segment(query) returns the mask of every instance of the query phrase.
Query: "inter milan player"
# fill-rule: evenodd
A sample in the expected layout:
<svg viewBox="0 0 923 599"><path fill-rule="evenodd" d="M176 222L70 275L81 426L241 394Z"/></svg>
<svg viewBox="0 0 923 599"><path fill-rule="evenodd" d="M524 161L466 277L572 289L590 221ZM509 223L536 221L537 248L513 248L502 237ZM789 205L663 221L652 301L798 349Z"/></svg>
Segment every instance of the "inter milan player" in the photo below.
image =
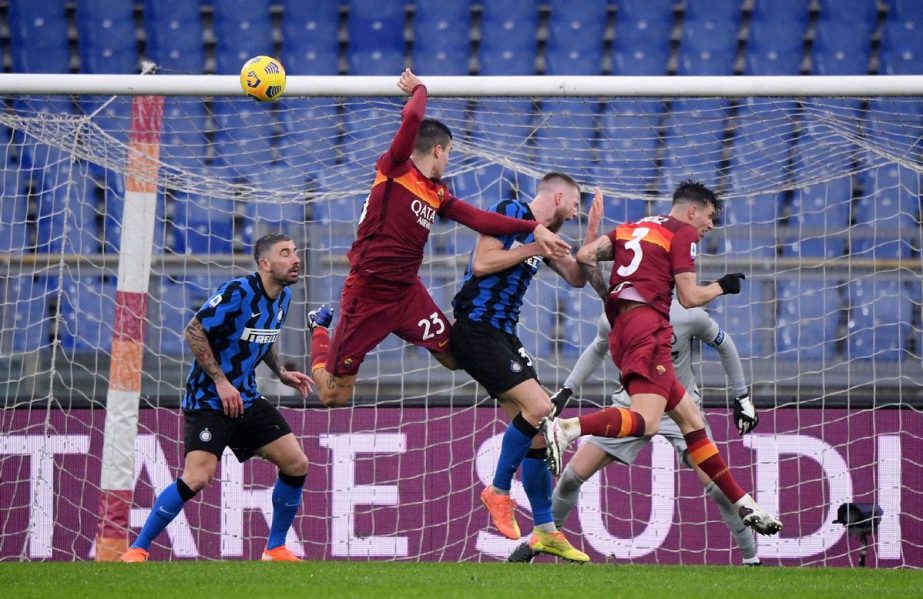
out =
<svg viewBox="0 0 923 599"><path fill-rule="evenodd" d="M666 411L677 424L686 442L690 461L704 472L732 503L745 524L761 534L777 534L783 526L778 519L760 509L754 500L737 483L715 445L706 432L704 420L694 401L677 378L671 355L672 328L669 321L669 309L675 285L678 301L686 308L701 306L721 295L739 293L743 273L732 273L701 287L696 280L695 264L698 242L713 226L713 219L719 208L719 201L711 190L697 182L685 181L675 189L670 213L620 225L608 234L580 248L576 257L587 279L603 300L612 331L609 335L609 348L614 362L621 372L621 383L630 395L631 409L615 407L576 418L545 421L542 428L547 444L549 464L556 475L561 472L563 452L571 441L584 434L616 438L651 436L657 433L662 415ZM614 261L608 286L604 281L599 266L599 261Z"/></svg>
<svg viewBox="0 0 923 599"><path fill-rule="evenodd" d="M151 543L181 511L184 505L212 480L223 452L228 446L240 462L257 455L275 464L280 471L272 493L273 512L268 542L261 556L264 561L301 561L283 544L299 507L309 461L288 425L276 408L260 395L255 382L255 369L262 360L285 385L297 389L304 398L311 392L313 380L304 373L286 370L281 364L276 343L290 306L292 292L287 288L298 281L300 262L294 242L286 235L270 234L259 239L254 245L254 257L258 268L254 274L224 282L186 325L185 337L195 356L183 399L185 460L183 474L158 496L138 537L120 560L126 562L143 562L147 560Z"/></svg>
<svg viewBox="0 0 923 599"><path fill-rule="evenodd" d="M555 234L534 220L518 220L476 208L452 196L441 179L448 162L452 141L451 131L442 122L423 118L427 100L427 90L419 78L408 69L401 74L397 87L411 97L403 109L401 124L389 148L377 161L375 179L359 220L356 239L348 253L350 268L340 299L340 318L331 339L327 329L332 319L332 311L324 305L310 313L312 373L317 382L320 401L328 407L345 405L350 399L358 370L366 355L391 333L429 350L440 363L452 369L458 367L449 349L450 324L417 276L435 216L452 219L486 235L533 234L544 255L551 257L570 255L570 247Z"/></svg>
<svg viewBox="0 0 923 599"><path fill-rule="evenodd" d="M480 235L470 258L462 286L453 301L456 320L451 333L451 349L460 366L497 399L511 421L504 434L499 459L492 484L485 487L480 497L499 532L511 539L521 538L510 490L515 472L522 466L522 481L533 513L534 531L528 543L532 551L548 553L573 561L590 561L585 553L573 547L553 522L551 507L552 478L545 459L544 443L537 427L552 411L551 400L539 382L532 360L517 335L517 326L525 292L544 261L572 286L583 287L586 281L574 257L546 258L530 232L499 236ZM542 178L535 198L528 203L516 200L503 200L490 209L507 216L536 221L555 231L577 214L580 195L579 186L569 175L552 171ZM602 212L602 194L597 189L588 220L587 239L597 238Z"/></svg>
<svg viewBox="0 0 923 599"><path fill-rule="evenodd" d="M692 360L693 339L700 340L718 352L735 398L734 423L742 436L757 427L758 419L744 377L743 366L732 338L701 308L685 309L674 299L670 308L670 323L673 328L672 359L680 382L693 398L700 412L703 410L701 392L695 378ZM551 505L555 523L560 529L578 500L581 486L598 471L614 461L631 465L645 446L649 444L651 437L632 437L610 438L590 436L576 451L555 486ZM686 442L676 423L666 413L661 419L658 433L672 444L682 462L692 466L709 495L717 505L740 550L744 565L760 566L753 531L744 525L737 510L707 475L688 461ZM608 335L612 329L604 313L599 319L597 337L584 351L553 400L560 405L598 368L608 353ZM525 542L510 555L509 562L529 562L536 554ZM624 408L630 408L630 398L620 386L613 396L613 403ZM706 429L711 434L703 413Z"/></svg>

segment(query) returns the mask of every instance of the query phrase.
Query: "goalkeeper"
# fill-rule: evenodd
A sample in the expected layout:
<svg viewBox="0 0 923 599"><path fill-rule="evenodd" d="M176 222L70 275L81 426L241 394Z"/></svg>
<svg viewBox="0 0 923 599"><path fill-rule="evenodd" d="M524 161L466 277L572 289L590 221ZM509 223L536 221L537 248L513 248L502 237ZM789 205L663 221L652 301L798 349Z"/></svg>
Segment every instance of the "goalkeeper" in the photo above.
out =
<svg viewBox="0 0 923 599"><path fill-rule="evenodd" d="M692 397L704 419L701 394L694 376L692 361L692 339L697 338L718 351L732 390L736 397L734 413L735 426L741 435L753 431L759 420L749 395L737 349L731 337L701 308L685 309L674 299L670 308L670 322L673 328L672 356L678 380ZM609 438L589 436L570 460L555 487L552 502L552 513L557 526L561 527L577 501L582 484L602 468L615 461L628 465L633 463L642 449L650 443L650 437ZM663 414L658 433L670 441L682 461L693 468L709 495L716 503L741 552L744 565L760 566L752 530L744 524L732 503L701 469L690 462L686 443L678 426L669 415ZM578 387L598 368L608 352L608 338L611 328L604 313L599 320L597 337L584 351L562 387L552 398L556 411L560 411ZM536 554L524 543L511 554L509 562L529 562ZM612 400L618 406L630 408L630 399L620 385ZM712 434L706 420L709 439Z"/></svg>

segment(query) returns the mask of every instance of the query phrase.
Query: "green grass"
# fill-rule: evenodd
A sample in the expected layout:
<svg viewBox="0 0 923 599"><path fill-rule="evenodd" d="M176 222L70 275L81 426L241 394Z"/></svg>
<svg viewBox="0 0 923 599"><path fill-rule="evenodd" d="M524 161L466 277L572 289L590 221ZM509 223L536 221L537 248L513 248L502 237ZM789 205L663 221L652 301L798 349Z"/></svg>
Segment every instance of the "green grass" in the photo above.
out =
<svg viewBox="0 0 923 599"><path fill-rule="evenodd" d="M583 566L551 563L528 565L497 563L395 563L330 561L295 564L270 564L258 562L167 562L140 564L52 563L0 563L0 597L133 597L138 596L251 597L280 596L323 597L518 597L558 599L565 597L662 597L723 599L727 597L799 599L805 597L863 598L868 597L920 597L923 580L923 571L831 568L660 566L598 564Z"/></svg>

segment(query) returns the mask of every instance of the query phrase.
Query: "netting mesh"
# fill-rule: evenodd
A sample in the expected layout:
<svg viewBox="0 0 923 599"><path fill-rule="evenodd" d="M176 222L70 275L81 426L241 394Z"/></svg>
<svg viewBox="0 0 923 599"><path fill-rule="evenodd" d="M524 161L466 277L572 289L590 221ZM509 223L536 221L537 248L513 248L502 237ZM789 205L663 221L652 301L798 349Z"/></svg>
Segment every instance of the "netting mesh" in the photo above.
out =
<svg viewBox="0 0 923 599"><path fill-rule="evenodd" d="M643 98L431 98L426 114L444 121L455 133L448 179L454 194L484 208L507 196L530 199L541 176L552 169L570 173L589 191L599 185L606 198L604 227L666 211L673 186L690 176L714 187L725 202L719 226L703 243L699 280L738 270L748 275L742 294L713 301L712 313L735 340L763 420L756 437L739 440L727 415L728 391L717 355L705 349L698 368L712 429L734 472L765 507L775 504L786 526L781 539L760 541L760 556L801 564L847 564L855 544L829 516L841 500L879 502L886 511L876 550L881 565L923 565L920 500L921 374L921 112L917 98ZM132 197L126 190L131 98L11 97L0 115L4 159L0 231L0 493L6 509L0 529L0 559L84 559L92 556L122 222ZM185 323L220 282L252 271L251 243L267 231L285 231L304 249L306 270L279 346L286 363L309 371L305 312L321 302L336 306L348 268L345 257L373 177L373 165L397 129L401 101L395 98L286 98L272 106L236 98L166 98L160 141L153 260L147 309L134 506L130 525L140 526L156 493L173 479L182 461L182 422L176 407L192 357L181 336ZM493 532L476 496L491 476L505 422L466 374L448 372L421 350L390 336L368 357L361 370L353 408L321 412L261 371L261 391L281 402L313 465L293 541L306 556L478 560L504 556L513 546ZM729 533L693 475L676 465L672 451L659 440L631 470L615 465L585 487L580 508L567 527L591 555L670 563L737 563ZM254 557L262 548L274 472L266 463L239 465L225 458L217 484L202 494L154 547L156 557ZM523 308L519 334L547 387L557 387L594 335L601 304L589 289L574 290L548 271L534 280ZM420 276L447 315L477 234L450 222L435 223ZM612 367L605 366L583 386L578 410L593 410L613 389ZM562 232L576 246L583 237L583 218ZM529 505L517 483L514 492L521 506Z"/></svg>

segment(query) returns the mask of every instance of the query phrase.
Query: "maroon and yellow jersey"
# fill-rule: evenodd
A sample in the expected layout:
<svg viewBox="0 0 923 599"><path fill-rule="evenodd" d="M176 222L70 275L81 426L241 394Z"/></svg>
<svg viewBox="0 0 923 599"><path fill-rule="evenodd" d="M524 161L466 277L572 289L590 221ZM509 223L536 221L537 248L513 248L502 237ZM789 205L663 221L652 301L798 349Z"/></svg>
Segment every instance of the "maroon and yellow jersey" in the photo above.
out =
<svg viewBox="0 0 923 599"><path fill-rule="evenodd" d="M608 234L614 250L614 258L607 302L607 313L610 304L620 298L635 299L638 295L650 306L668 318L674 287L674 278L676 274L695 271L695 259L697 251L698 233L694 227L667 215L646 217L637 222L620 225Z"/></svg>
<svg viewBox="0 0 923 599"><path fill-rule="evenodd" d="M434 219L456 201L443 183L434 181L423 175L410 159L424 111L427 97L425 87L418 85L402 112L402 123L388 151L380 156L376 164L376 176L360 217L356 238L348 254L352 273L391 285L406 286L415 282Z"/></svg>

